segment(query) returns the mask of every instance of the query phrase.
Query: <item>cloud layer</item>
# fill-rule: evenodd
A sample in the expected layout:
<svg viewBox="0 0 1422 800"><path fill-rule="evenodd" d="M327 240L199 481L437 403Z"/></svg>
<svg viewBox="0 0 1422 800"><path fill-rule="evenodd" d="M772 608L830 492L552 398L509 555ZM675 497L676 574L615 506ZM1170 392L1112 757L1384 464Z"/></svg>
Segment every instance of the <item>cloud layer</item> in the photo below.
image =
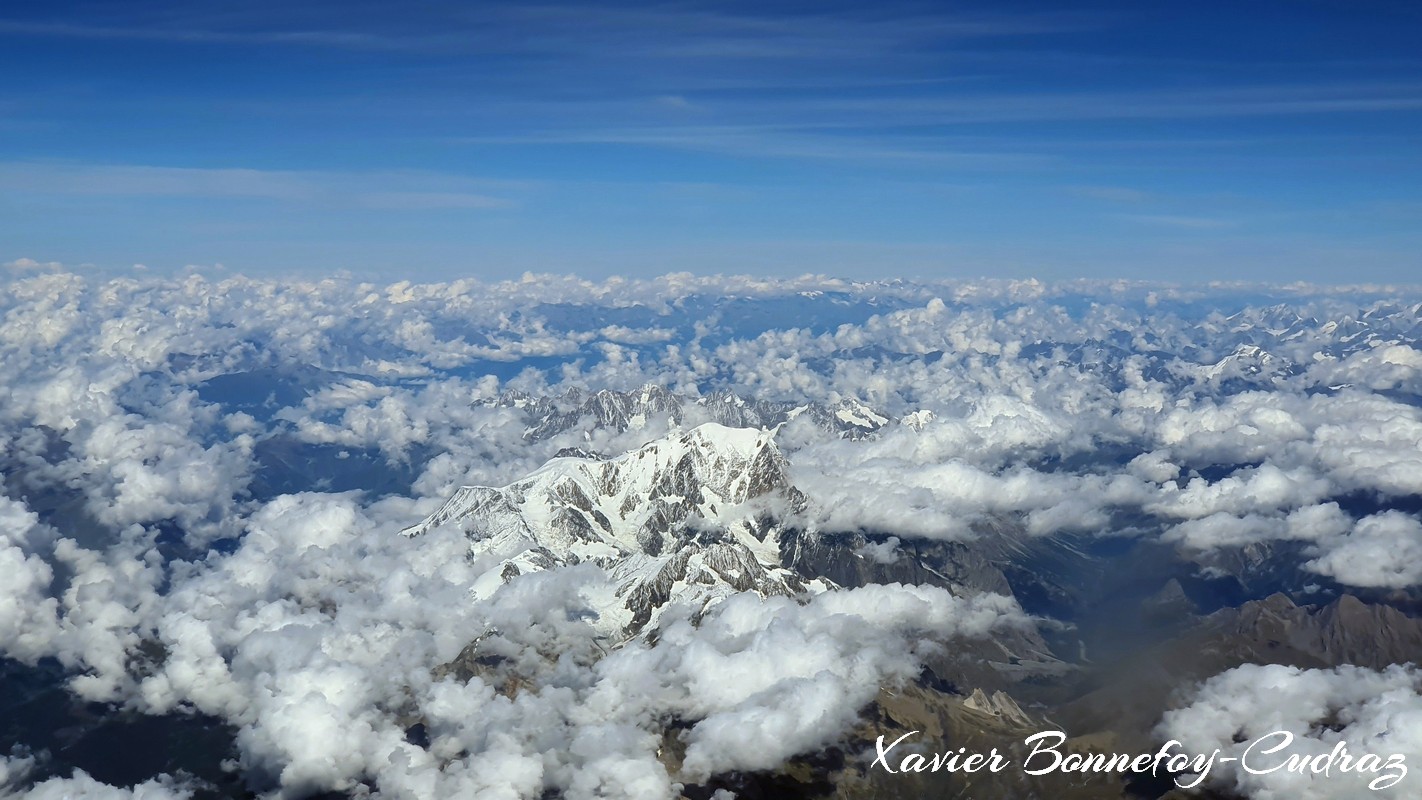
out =
<svg viewBox="0 0 1422 800"><path fill-rule="evenodd" d="M691 609L667 614L653 636L619 643L595 623L609 577L591 563L522 576L481 602L468 589L492 565L467 559L465 539L451 530L412 540L395 536L463 484L508 485L567 447L615 456L678 426L669 414L642 415L622 428L582 416L548 436L531 436L537 397L656 384L694 399L725 389L744 399L867 409L894 420L871 438L850 441L801 413L775 433L807 502L803 525L825 533L866 529L896 536L860 555L890 565L900 545L919 538L972 541L982 521L1012 518L1037 537L1067 532L1158 540L1207 571L1217 555L1287 541L1300 547L1285 567L1348 587L1409 590L1422 583L1415 498L1422 496L1422 371L1417 300L1399 290L1012 282L860 284L811 276L785 281L681 275L597 283L553 276L429 285L83 275L25 260L0 285L0 374L9 396L0 413L0 573L0 650L20 662L58 658L75 696L152 713L204 712L234 725L238 766L252 786L292 796L331 789L408 796L532 797L554 787L571 797L674 796L676 785L730 770L762 770L836 741L880 687L911 678L938 643L1025 624L1011 600L879 584L796 601L735 595L694 619ZM1360 686L1416 698L1409 674L1243 672L1222 676L1166 725L1208 739L1214 719L1249 719L1249 687L1264 679L1353 713L1362 737L1377 715ZM85 774L47 776L18 751L2 768L14 792L99 792ZM130 788L134 797L177 797L191 787L174 776ZM1275 784L1239 777L1241 788L1265 798Z"/></svg>

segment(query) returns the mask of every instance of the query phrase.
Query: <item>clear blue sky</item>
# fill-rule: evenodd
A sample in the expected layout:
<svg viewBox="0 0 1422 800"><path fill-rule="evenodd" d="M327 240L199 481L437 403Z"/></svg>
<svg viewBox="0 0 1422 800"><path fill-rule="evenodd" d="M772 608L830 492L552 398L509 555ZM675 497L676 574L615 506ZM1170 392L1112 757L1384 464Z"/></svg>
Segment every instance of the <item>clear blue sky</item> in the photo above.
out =
<svg viewBox="0 0 1422 800"><path fill-rule="evenodd" d="M346 270L394 278L492 277L534 271L648 274L679 270L847 275L1098 277L1422 282L1422 4L1407 0L1063 3L499 4L320 2L0 3L0 263L23 257L113 268L220 264L249 273Z"/></svg>

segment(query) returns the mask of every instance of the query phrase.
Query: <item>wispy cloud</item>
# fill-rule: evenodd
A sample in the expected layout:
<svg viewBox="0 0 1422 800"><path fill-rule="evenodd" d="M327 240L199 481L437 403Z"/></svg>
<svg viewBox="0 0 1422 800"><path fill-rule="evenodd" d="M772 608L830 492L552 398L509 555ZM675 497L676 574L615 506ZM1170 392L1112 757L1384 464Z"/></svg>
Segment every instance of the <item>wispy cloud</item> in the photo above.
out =
<svg viewBox="0 0 1422 800"><path fill-rule="evenodd" d="M293 30L259 31L214 30L162 27L132 27L120 25L99 25L36 21L0 20L0 34L43 37L187 43L265 44L308 45L353 48L397 49L417 45L413 40L353 31L331 30Z"/></svg>
<svg viewBox="0 0 1422 800"><path fill-rule="evenodd" d="M1219 230L1237 227L1239 223L1235 221L1216 218L1184 215L1158 214L1122 214L1115 217L1137 223L1174 228L1204 231L1209 230Z"/></svg>
<svg viewBox="0 0 1422 800"><path fill-rule="evenodd" d="M245 11L204 14L183 4L120 15L56 16L40 19L0 19L0 35L169 42L308 46L359 49L512 53L582 57L593 55L681 60L866 58L871 54L952 41L1050 34L1096 26L1100 21L1083 14L1049 13L1000 14L977 12L880 15L851 11L807 13L741 12L713 8L612 5L486 4L475 10L454 6L405 7L383 13L354 9L346 4L313 4L297 9L255 5Z"/></svg>
<svg viewBox="0 0 1422 800"><path fill-rule="evenodd" d="M1065 91L1050 93L1011 92L936 94L930 96L806 98L797 103L797 112L811 119L869 114L881 124L930 124L1131 119L1176 119L1376 112L1422 109L1422 83L1359 82L1343 84L1286 84L1129 92L1107 91Z"/></svg>
<svg viewBox="0 0 1422 800"><path fill-rule="evenodd" d="M1113 203L1133 205L1147 202L1154 197L1151 193L1130 187L1112 186L1074 186L1066 188L1069 192L1079 197Z"/></svg>
<svg viewBox="0 0 1422 800"><path fill-rule="evenodd" d="M1413 135L1422 116L1422 64L1386 14L1358 15L1316 3L1297 12L1327 40L1260 43L1278 19L1211 7L1188 19L1154 9L1043 12L973 0L951 5L895 0L876 5L644 0L404 4L359 0L138 0L132 3L7 6L0 13L0 73L21 76L0 90L0 183L10 238L27 251L93 260L124 230L135 261L162 247L184 259L206 259L215 236L197 238L197 225L247 225L219 255L280 253L284 263L322 259L355 263L414 248L459 264L472 246L572 269L594 258L684 264L710 239L757 254L767 234L805 242L833 235L868 242L882 254L904 242L975 249L919 259L927 271L951 263L1045 262L1092 270L1102 259L1136 264L1176 246L1277 262L1279 240L1255 247L1250 237L1308 238L1311 250L1370 242L1406 257L1411 212L1352 214L1309 225L1332 210L1415 203L1422 154ZM744 196L670 197L662 185L718 184ZM1088 233L1109 218L1116 241L1094 241ZM479 179L481 174L530 178L523 184ZM470 225L443 225L456 212Z"/></svg>
<svg viewBox="0 0 1422 800"><path fill-rule="evenodd" d="M976 168L1015 168L1063 163L1069 151L1116 149L1110 140L1096 143L1094 135L1049 140L1032 136L985 136L974 133L984 125L1114 122L1380 113L1422 110L1422 84L1363 82L1324 86L1283 85L1145 92L1082 92L1040 93L948 91L946 86L930 93L887 90L874 93L763 92L655 95L555 102L540 100L491 101L480 108L508 123L503 131L447 139L467 144L619 144L777 158L852 160L884 164L903 163ZM1165 139L1125 145L1120 149L1215 152L1223 148L1266 147L1271 140L1232 138ZM1146 198L1128 189L1082 186L1076 194L1116 202L1139 202ZM607 128L605 120L624 120L624 127ZM1293 133L1295 141L1309 139L1309 131ZM694 113L696 125L685 124Z"/></svg>
<svg viewBox="0 0 1422 800"><path fill-rule="evenodd" d="M523 135L459 137L450 141L470 145L589 144L630 145L696 151L737 156L792 159L850 161L976 169L1018 169L1048 167L1057 159L1042 153L960 148L950 139L943 137L885 135L873 132L857 135L831 132L834 126L826 126L818 132L766 125L721 125L685 127L660 127L648 125L641 128L536 132Z"/></svg>
<svg viewBox="0 0 1422 800"><path fill-rule="evenodd" d="M511 207L515 203L505 199L481 194L454 192L424 191L372 191L357 195L354 199L357 204L368 208L392 210L473 209L495 209Z"/></svg>
<svg viewBox="0 0 1422 800"><path fill-rule="evenodd" d="M144 197L241 198L331 206L397 210L465 209L493 209L514 206L514 200L487 193L491 190L514 191L517 185L509 182L480 182L457 176L409 171L341 172L264 170L236 168L204 168L40 162L0 162L0 194L37 195Z"/></svg>

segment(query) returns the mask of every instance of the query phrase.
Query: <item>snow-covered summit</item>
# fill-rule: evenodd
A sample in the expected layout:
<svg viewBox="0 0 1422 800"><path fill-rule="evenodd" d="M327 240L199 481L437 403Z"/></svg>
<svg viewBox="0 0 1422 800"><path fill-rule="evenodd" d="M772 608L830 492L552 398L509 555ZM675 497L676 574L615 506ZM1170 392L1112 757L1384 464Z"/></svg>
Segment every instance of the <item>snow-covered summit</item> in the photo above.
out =
<svg viewBox="0 0 1422 800"><path fill-rule="evenodd" d="M786 462L769 431L709 423L653 441L618 457L605 460L582 457L554 458L529 476L504 487L465 486L429 517L403 532L413 537L441 525L459 525L469 538L472 554L499 558L498 566L477 583L475 593L486 593L523 572L590 561L609 570L618 583L616 594L623 609L614 614L623 627L637 629L656 617L663 605L673 598L700 605L735 591L796 595L815 587L779 565L779 520L804 508L804 496L787 481Z"/></svg>

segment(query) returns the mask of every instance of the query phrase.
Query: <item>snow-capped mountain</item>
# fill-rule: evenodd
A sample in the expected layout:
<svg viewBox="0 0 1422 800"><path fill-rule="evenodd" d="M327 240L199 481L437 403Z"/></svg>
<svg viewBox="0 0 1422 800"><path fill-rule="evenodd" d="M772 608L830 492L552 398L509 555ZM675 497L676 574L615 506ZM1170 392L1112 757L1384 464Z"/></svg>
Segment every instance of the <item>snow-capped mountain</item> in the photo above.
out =
<svg viewBox="0 0 1422 800"><path fill-rule="evenodd" d="M403 532L414 537L440 525L456 524L469 536L472 555L498 558L498 565L475 584L475 594L487 594L523 572L591 561L609 570L616 583L616 601L607 603L603 622L633 633L656 619L665 603L674 598L699 607L731 592L746 591L793 596L830 587L826 580L806 580L780 566L780 520L804 508L805 498L786 478L786 464L769 431L708 423L688 431L678 432L613 459L573 456L555 458L528 477L504 487L464 486L431 516Z"/></svg>
<svg viewBox="0 0 1422 800"><path fill-rule="evenodd" d="M870 436L891 422L890 417L853 398L845 398L833 403L788 403L745 398L730 391L718 390L692 399L659 386L648 385L627 393L605 389L589 393L574 389L556 396L533 396L517 391L507 391L484 404L521 409L526 417L525 437L531 441L543 440L572 429L607 428L622 431L639 429L654 417L666 417L676 425L693 425L711 422L734 428L771 428L803 415L823 430L849 439L860 439Z"/></svg>
<svg viewBox="0 0 1422 800"><path fill-rule="evenodd" d="M1202 386L1210 387L1223 394L1230 394L1252 389L1267 388L1280 384L1302 370L1289 359L1274 354L1261 347L1253 345L1239 345L1233 352L1213 364L1200 365L1177 362L1175 370L1177 374Z"/></svg>
<svg viewBox="0 0 1422 800"><path fill-rule="evenodd" d="M471 556L491 563L471 589L475 596L486 597L523 574L591 561L606 570L614 584L605 597L591 598L599 614L598 627L611 638L634 635L655 624L668 603L682 603L697 611L730 594L743 592L804 598L819 591L878 583L932 584L960 595L1015 593L1003 570L1010 561L1034 572L1033 589L1047 597L1064 542L1028 535L1005 521L982 526L982 539L971 546L957 542L912 543L907 557L883 564L864 554L871 540L861 533L831 533L806 529L799 522L812 516L807 497L787 479L788 462L774 441L775 431L707 423L688 431L676 432L612 459L574 452L554 458L528 476L504 487L470 486L461 488L433 514L402 532L416 537L440 526L456 525L469 539ZM971 653L972 674L999 672L1050 673L1062 667L1036 631L1014 630L984 641L984 650ZM1066 560L1082 560L1074 550Z"/></svg>

